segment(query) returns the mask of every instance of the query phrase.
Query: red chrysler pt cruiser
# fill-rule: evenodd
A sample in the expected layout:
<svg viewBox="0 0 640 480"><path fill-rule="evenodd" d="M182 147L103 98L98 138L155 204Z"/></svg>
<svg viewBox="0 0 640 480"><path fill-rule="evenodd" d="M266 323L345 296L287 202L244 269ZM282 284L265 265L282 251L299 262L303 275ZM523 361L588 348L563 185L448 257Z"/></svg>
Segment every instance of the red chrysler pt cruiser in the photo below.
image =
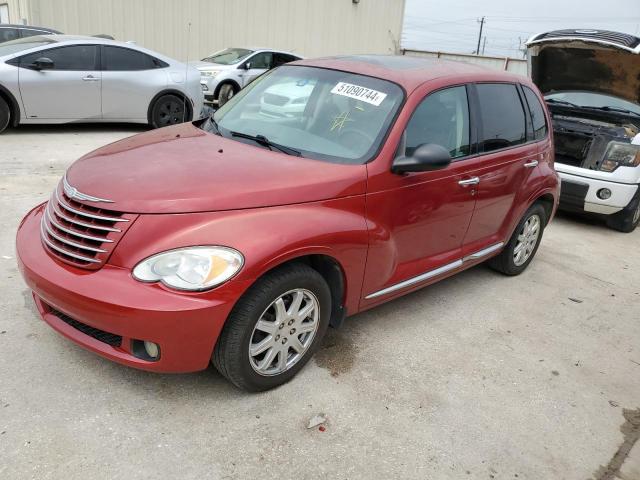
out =
<svg viewBox="0 0 640 480"><path fill-rule="evenodd" d="M506 275L520 274L533 259L545 228L556 210L559 192L548 113L536 87L525 78L463 64L404 57L362 56L300 61L277 68L253 82L208 119L134 136L89 153L71 166L47 202L28 212L17 232L18 263L44 321L75 343L124 365L158 372L185 372L206 369L210 362L236 386L254 391L271 388L291 379L313 355L329 325L338 326L347 315L358 313L483 262Z"/></svg>

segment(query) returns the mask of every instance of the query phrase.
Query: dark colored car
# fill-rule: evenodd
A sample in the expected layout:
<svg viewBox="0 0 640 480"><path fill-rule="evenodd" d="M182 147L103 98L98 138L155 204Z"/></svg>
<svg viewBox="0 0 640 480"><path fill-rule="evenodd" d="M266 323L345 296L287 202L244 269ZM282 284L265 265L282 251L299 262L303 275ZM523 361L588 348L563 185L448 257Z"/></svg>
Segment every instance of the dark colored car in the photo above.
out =
<svg viewBox="0 0 640 480"><path fill-rule="evenodd" d="M0 24L0 43L12 40L34 36L53 34L60 34L61 32L51 29L43 27L39 27L23 25L9 24Z"/></svg>
<svg viewBox="0 0 640 480"><path fill-rule="evenodd" d="M252 391L273 388L293 377L316 351L329 325L339 326L342 320L488 260L492 268L511 276L524 271L537 251L545 227L555 213L559 195L559 179L553 167L553 146L548 112L536 87L526 78L467 65L406 57L360 56L294 62L270 71L239 92L210 119L133 136L90 153L71 166L49 200L27 214L16 233L19 266L43 319L57 331L85 348L124 365L159 372L184 372L205 369L211 361L233 384ZM304 93L304 108L281 117L262 114L263 97L281 85L297 85Z"/></svg>

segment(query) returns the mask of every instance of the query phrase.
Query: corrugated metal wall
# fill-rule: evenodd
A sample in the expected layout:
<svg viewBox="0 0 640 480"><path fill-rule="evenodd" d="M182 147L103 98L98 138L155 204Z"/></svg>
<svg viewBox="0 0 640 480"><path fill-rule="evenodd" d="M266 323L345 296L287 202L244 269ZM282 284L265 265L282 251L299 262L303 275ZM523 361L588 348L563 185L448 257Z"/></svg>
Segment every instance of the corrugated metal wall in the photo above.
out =
<svg viewBox="0 0 640 480"><path fill-rule="evenodd" d="M521 59L480 56L465 54L426 51L412 50L403 50L404 54L412 56L418 56L434 58L441 58L446 60L459 61L480 65L489 68L497 70L504 70L525 76L527 75L527 65L526 60Z"/></svg>
<svg viewBox="0 0 640 480"><path fill-rule="evenodd" d="M111 34L119 40L132 40L144 46L179 59L196 59L228 46L265 46L293 51L306 56L318 56L347 53L393 53L398 49L404 11L404 0L361 0L357 4L350 0L9 0L14 4L22 3L21 16L32 24L52 27L69 34Z"/></svg>

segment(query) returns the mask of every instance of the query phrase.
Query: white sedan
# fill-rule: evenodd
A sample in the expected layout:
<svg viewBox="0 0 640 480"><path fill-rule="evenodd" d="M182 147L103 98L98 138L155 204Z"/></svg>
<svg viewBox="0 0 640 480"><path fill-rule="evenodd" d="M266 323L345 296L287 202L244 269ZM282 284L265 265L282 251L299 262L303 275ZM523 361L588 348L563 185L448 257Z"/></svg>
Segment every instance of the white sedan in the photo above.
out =
<svg viewBox="0 0 640 480"><path fill-rule="evenodd" d="M9 125L30 124L51 124L77 122L124 122L149 124L156 128L201 118L204 98L200 84L200 72L193 67L133 44L92 37L60 35L30 37L0 44L0 133Z"/></svg>

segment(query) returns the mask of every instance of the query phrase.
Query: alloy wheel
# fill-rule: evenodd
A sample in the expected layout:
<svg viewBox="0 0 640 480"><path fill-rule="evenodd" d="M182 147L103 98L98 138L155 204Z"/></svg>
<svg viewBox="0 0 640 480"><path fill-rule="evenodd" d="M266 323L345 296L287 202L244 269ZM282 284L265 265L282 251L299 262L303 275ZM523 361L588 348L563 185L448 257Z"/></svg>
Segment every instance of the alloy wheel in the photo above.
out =
<svg viewBox="0 0 640 480"><path fill-rule="evenodd" d="M255 372L264 376L272 376L280 374L294 366L304 355L312 344L320 323L320 307L318 299L311 291L304 289L296 289L287 292L275 299L261 315L252 332L248 352L251 365Z"/></svg>
<svg viewBox="0 0 640 480"><path fill-rule="evenodd" d="M537 213L529 217L525 222L517 238L517 242L513 251L513 261L516 266L521 266L529 259L535 249L540 233L541 220Z"/></svg>

